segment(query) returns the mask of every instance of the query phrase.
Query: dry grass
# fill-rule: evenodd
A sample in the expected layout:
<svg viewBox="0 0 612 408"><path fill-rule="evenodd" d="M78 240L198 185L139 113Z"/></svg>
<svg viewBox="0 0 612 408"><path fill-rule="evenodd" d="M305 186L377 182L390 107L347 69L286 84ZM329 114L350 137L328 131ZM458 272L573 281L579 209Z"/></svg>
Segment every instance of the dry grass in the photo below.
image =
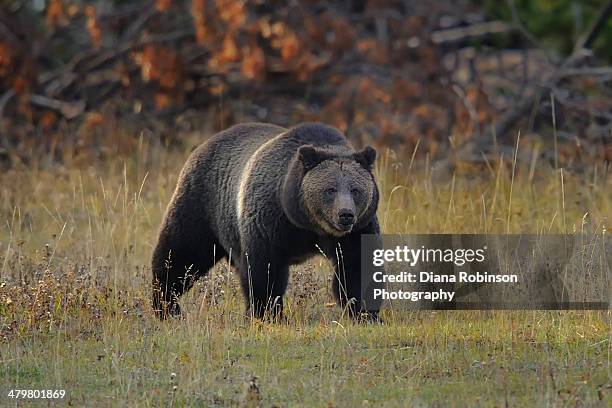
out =
<svg viewBox="0 0 612 408"><path fill-rule="evenodd" d="M0 173L0 392L0 405L5 405L10 388L67 389L66 401L78 406L242 405L261 402L265 406L449 405L520 406L597 406L611 403L611 381L609 312L387 312L385 326L356 325L341 316L341 310L330 306L329 281L331 269L322 258L293 269L287 303L289 323L275 325L244 319L243 302L231 271L221 263L182 300L186 318L159 323L149 308L149 258L161 217L187 153L143 144L133 157L104 160L80 158L57 165L42 160ZM377 168L383 198L379 213L385 232L522 232L603 231L612 217L612 178L602 166L578 174L556 171L546 164L531 165L503 161L443 181L435 180L430 168L394 159L391 152L383 152Z"/></svg>

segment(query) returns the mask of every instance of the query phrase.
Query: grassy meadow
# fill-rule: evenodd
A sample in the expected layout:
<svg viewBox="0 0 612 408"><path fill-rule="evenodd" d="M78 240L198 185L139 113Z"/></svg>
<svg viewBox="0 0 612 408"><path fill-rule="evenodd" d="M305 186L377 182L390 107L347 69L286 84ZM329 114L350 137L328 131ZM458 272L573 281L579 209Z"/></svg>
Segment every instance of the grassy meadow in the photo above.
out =
<svg viewBox="0 0 612 408"><path fill-rule="evenodd" d="M322 257L293 268L286 304L288 324L273 324L246 319L236 279L225 263L220 263L182 299L184 318L160 322L152 315L149 302L150 256L161 218L189 149L169 149L143 142L128 158L108 151L105 159L68 153L60 165L44 157L0 171L0 407L25 404L7 397L9 389L65 389L66 397L53 404L80 406L306 406L344 407L365 406L566 406L612 406L610 312L520 312L440 311L384 312L385 325L361 325L351 322L333 302L330 292L331 268ZM377 174L382 195L379 213L384 233L476 233L594 231L609 229L612 216L612 175L602 164L580 172L557 169L550 163L499 159L448 177L439 177L429 165L396 158L391 151L380 151Z"/></svg>

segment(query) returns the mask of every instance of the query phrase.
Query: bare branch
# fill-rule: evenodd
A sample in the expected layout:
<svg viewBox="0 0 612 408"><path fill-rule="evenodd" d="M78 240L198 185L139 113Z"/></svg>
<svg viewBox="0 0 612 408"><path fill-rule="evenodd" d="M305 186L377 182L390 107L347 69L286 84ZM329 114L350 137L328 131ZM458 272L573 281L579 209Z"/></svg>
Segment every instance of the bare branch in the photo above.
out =
<svg viewBox="0 0 612 408"><path fill-rule="evenodd" d="M606 5L601 8L597 16L586 33L581 36L577 42L574 47L574 53L578 52L583 49L587 48L591 48L593 43L601 31L604 27L608 19L612 14L612 0L610 0Z"/></svg>
<svg viewBox="0 0 612 408"><path fill-rule="evenodd" d="M85 106L85 102L81 100L73 102L67 102L55 99L49 98L45 96L41 95L31 95L30 102L34 105L53 110L58 112L68 119L72 119L83 113Z"/></svg>
<svg viewBox="0 0 612 408"><path fill-rule="evenodd" d="M491 22L479 23L470 25L466 27L461 27L434 31L431 35L431 39L433 43L438 44L451 43L461 41L467 39L475 38L493 34L508 32L513 28L509 25L500 21L493 21Z"/></svg>

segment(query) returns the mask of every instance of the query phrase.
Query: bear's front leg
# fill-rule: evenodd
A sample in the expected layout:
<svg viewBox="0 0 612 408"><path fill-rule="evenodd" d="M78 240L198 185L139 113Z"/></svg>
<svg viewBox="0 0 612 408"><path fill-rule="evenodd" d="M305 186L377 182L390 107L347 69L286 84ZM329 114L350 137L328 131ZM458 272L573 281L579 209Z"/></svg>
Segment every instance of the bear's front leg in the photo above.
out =
<svg viewBox="0 0 612 408"><path fill-rule="evenodd" d="M347 309L350 316L359 320L374 321L379 321L378 314L382 303L371 298L364 299L362 294L366 291L372 291L383 284L376 284L370 279L366 282L362 282L361 265L361 234L379 234L379 228L376 218L369 225L360 231L356 231L338 239L331 240L327 245L327 253L331 254L330 260L334 263L334 273L332 291L337 302L343 309ZM361 287L368 284L367 288Z"/></svg>
<svg viewBox="0 0 612 408"><path fill-rule="evenodd" d="M243 254L240 269L240 275L241 285L246 304L247 315L260 319L269 318L273 320L282 318L283 302L283 297L287 288L289 269L288 263L284 262L282 257L260 248L255 248Z"/></svg>

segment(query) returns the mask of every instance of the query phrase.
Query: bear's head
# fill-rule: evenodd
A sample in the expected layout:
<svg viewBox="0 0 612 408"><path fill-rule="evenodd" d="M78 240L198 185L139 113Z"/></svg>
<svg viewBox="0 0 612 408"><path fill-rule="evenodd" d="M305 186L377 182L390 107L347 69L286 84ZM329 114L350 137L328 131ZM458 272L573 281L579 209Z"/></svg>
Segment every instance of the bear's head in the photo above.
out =
<svg viewBox="0 0 612 408"><path fill-rule="evenodd" d="M284 206L285 211L293 223L321 235L340 237L368 224L376 212L378 201L378 192L373 173L373 167L377 152L369 146L355 153L341 153L309 145L299 147L285 182Z"/></svg>

